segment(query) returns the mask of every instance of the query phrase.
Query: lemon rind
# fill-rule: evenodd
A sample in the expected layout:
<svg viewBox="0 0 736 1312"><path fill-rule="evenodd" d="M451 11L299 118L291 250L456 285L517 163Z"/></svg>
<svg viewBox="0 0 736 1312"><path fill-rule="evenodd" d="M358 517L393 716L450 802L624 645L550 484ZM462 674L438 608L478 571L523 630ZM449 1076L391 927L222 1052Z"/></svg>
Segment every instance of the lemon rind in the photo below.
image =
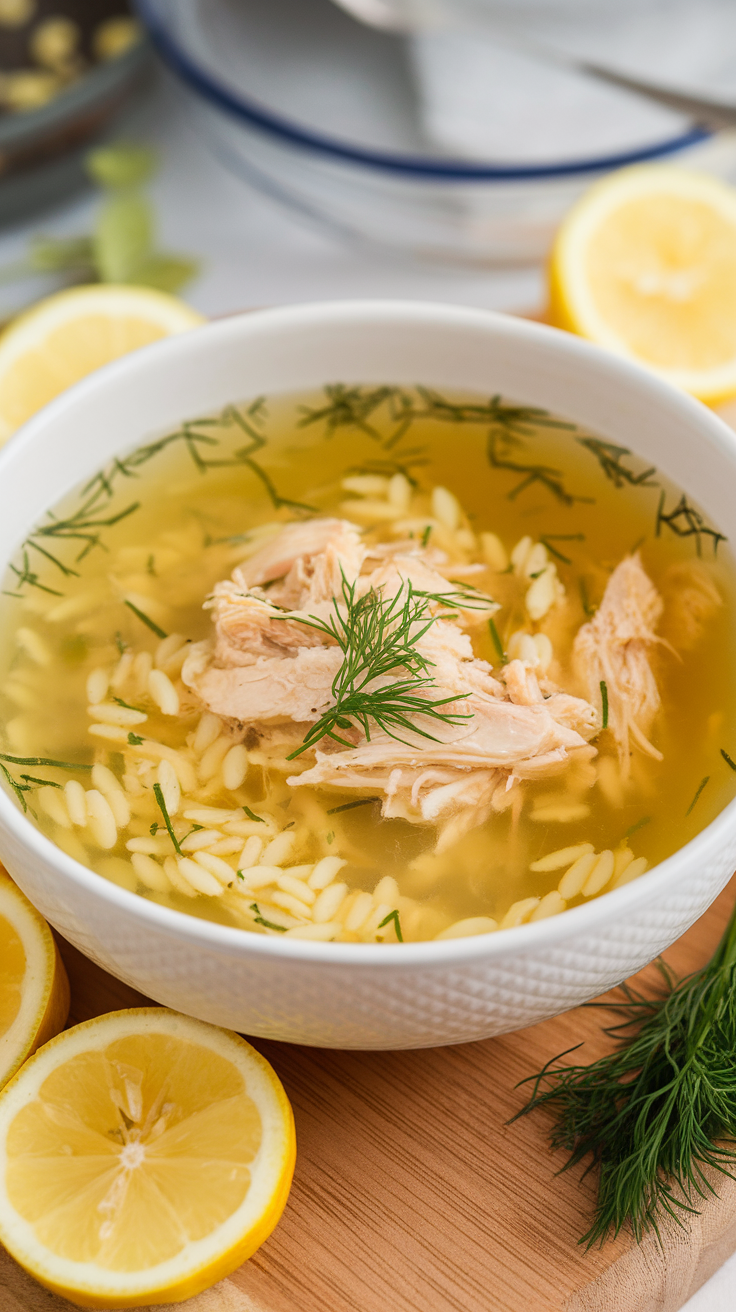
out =
<svg viewBox="0 0 736 1312"><path fill-rule="evenodd" d="M23 982L20 1008L11 1026L0 1038L0 1089L10 1080L33 1051L63 1028L69 1009L69 989L68 980L49 926L7 874L0 867L0 914L8 920L22 940L26 956L26 972Z"/></svg>

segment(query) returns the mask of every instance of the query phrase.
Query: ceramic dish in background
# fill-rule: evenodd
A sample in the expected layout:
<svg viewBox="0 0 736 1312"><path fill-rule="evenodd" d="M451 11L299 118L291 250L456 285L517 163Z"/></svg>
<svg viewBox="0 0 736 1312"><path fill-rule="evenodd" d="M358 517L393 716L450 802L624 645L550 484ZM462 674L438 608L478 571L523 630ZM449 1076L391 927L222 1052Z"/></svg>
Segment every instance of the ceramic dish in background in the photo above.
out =
<svg viewBox="0 0 736 1312"><path fill-rule="evenodd" d="M576 154L561 143L557 158L546 160L461 158L432 145L424 134L406 41L401 36L367 27L325 0L155 0L136 0L136 7L162 57L192 91L193 120L219 158L239 177L299 214L348 238L366 239L425 261L476 264L537 261L544 255L561 216L596 176L634 161L668 158L726 175L736 165L736 145L733 135L708 136L679 115L646 104L641 111L643 125L618 145ZM607 88L605 94L619 98L628 113L632 96Z"/></svg>
<svg viewBox="0 0 736 1312"><path fill-rule="evenodd" d="M4 790L0 794L0 856L29 898L61 933L100 965L161 1003L247 1034L323 1046L373 1048L419 1047L468 1041L526 1026L583 1002L632 973L667 947L702 913L728 880L736 863L736 800L684 848L635 881L554 918L474 938L387 945L325 943L260 936L165 908L109 882L70 858L41 833ZM34 417L0 453L0 564L3 570L30 526L66 492L94 473L105 461L189 416L219 409L234 398L311 389L335 378L364 383L420 381L432 387L502 394L546 408L637 452L687 490L724 534L736 538L736 439L711 412L634 365L551 328L470 309L396 302L348 302L263 311L207 325L132 354L87 378Z"/></svg>
<svg viewBox="0 0 736 1312"><path fill-rule="evenodd" d="M15 222L60 200L88 182L83 167L84 153L106 130L140 87L150 60L150 45L142 37L119 55L92 66L64 90L36 109L0 115L0 225Z"/></svg>

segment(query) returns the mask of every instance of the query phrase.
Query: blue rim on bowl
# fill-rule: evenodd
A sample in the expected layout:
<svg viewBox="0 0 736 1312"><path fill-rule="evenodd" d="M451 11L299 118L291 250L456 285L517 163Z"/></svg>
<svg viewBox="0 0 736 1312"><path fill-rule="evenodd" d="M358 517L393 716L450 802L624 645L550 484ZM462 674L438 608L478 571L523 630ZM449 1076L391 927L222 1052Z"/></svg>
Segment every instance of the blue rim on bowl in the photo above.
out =
<svg viewBox="0 0 736 1312"><path fill-rule="evenodd" d="M481 165L444 157L426 157L363 148L306 128L242 94L237 94L195 59L190 51L177 41L157 11L155 0L134 0L134 5L160 56L178 76L202 98L237 120L290 144L332 159L411 179L450 183L533 181L604 172L665 157L704 142L713 134L697 126L642 149L566 161L549 165Z"/></svg>

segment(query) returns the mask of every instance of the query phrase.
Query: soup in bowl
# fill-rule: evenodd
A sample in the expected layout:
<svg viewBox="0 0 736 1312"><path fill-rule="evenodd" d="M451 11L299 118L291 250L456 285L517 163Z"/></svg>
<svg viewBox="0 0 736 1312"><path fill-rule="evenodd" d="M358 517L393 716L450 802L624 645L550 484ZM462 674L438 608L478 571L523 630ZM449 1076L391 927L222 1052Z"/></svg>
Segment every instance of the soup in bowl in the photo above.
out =
<svg viewBox="0 0 736 1312"><path fill-rule="evenodd" d="M2 661L2 853L18 882L60 931L107 968L161 1002L245 1032L333 1046L415 1046L483 1037L549 1016L620 980L670 943L717 895L733 866L736 720L732 689L734 576L728 538L735 473L732 436L712 414L637 369L552 330L470 310L376 303L268 311L206 327L112 365L47 408L3 452L4 647Z"/></svg>

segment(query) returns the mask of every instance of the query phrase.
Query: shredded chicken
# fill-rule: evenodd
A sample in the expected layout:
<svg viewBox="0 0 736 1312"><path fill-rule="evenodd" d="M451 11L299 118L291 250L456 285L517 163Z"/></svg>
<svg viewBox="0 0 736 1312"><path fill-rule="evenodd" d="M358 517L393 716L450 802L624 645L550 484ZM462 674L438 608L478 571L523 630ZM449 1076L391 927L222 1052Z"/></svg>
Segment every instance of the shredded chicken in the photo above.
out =
<svg viewBox="0 0 736 1312"><path fill-rule="evenodd" d="M475 657L467 627L477 622L478 611L460 608L451 615L434 605L435 620L416 643L416 648L431 664L431 698L458 696L442 708L458 720L416 720L417 731L402 732L402 743L376 725L368 741L358 728L341 732L351 747L324 738L302 761L308 768L288 779L290 785L354 790L381 795L383 814L438 826L440 850L505 806L504 795L518 781L551 775L596 753L589 741L599 729L599 717L590 702L563 693L546 681L541 686L533 669L520 659L504 668L504 683L494 677L489 664ZM328 621L346 579L360 597L372 589L385 598L396 595L409 581L417 591L445 595L451 586L443 573L442 553L408 541L378 550L366 548L353 524L327 518L289 526L215 588L211 601L216 637L191 648L181 678L210 710L265 740L276 731L297 749L311 725L334 703L332 686L344 656L332 637L298 620L311 615ZM374 687L392 683L386 675Z"/></svg>
<svg viewBox="0 0 736 1312"><path fill-rule="evenodd" d="M608 724L617 742L622 775L628 777L631 741L648 755L661 761L662 755L647 738L660 704L660 696L649 655L656 644L665 645L655 631L663 609L661 597L644 570L638 554L624 559L611 575L600 606L593 619L578 630L573 647L573 660L579 675L585 682L590 700L600 705L602 697L601 682L605 683L608 706Z"/></svg>

